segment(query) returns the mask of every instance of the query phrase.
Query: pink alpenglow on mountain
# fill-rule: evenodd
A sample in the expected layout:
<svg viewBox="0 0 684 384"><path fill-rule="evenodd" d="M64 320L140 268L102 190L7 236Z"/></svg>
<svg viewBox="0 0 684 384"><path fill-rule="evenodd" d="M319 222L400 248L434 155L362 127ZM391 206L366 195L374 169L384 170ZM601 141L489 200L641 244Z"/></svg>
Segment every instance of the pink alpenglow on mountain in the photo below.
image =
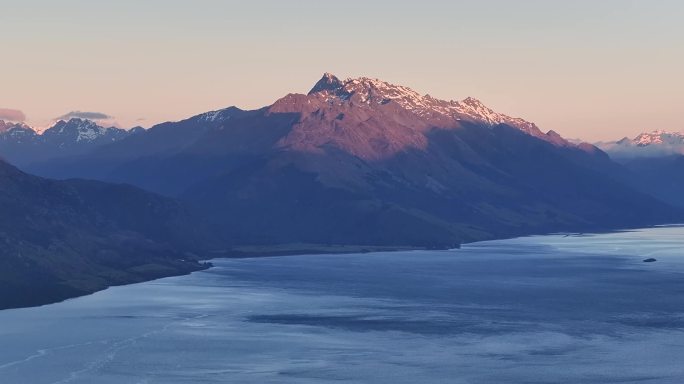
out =
<svg viewBox="0 0 684 384"><path fill-rule="evenodd" d="M315 152L325 145L334 145L365 159L386 158L408 148L426 149L427 143L426 134L435 129L458 129L464 121L491 126L506 124L528 134L558 146L575 146L554 132L544 133L533 123L496 112L475 98L469 97L460 101L447 101L421 94L407 87L393 84L380 80L365 77L342 80L327 72L307 95L291 94L275 102L268 110L274 113L301 113L301 118L290 134L278 143L279 146Z"/></svg>

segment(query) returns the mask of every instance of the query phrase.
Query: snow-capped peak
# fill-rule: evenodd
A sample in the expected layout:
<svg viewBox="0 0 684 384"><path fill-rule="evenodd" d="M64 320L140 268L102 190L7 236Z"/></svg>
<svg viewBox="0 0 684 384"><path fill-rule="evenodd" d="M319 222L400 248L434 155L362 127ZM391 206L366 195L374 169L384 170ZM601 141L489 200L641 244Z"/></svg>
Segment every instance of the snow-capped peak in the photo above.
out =
<svg viewBox="0 0 684 384"><path fill-rule="evenodd" d="M44 131L41 137L46 140L58 140L65 143L70 142L90 142L104 138L114 140L116 140L128 133L123 129L112 127L103 127L91 120L76 118L72 118L67 121L61 120L51 127Z"/></svg>
<svg viewBox="0 0 684 384"><path fill-rule="evenodd" d="M655 130L648 133L643 133L637 136L633 141L637 146L659 145L666 144L672 145L675 144L684 144L684 134L679 132L668 132L664 130Z"/></svg>
<svg viewBox="0 0 684 384"><path fill-rule="evenodd" d="M326 72L321 79L314 86L309 93L309 95L320 92L325 91L330 91L334 92L340 89L344 85L337 77L330 73Z"/></svg>
<svg viewBox="0 0 684 384"><path fill-rule="evenodd" d="M24 123L20 122L7 122L3 120L0 120L0 134L2 134L10 132L10 131L19 129L20 130L33 130L33 129Z"/></svg>
<svg viewBox="0 0 684 384"><path fill-rule="evenodd" d="M469 97L459 101L438 99L428 95L423 95L405 86L395 85L378 79L365 77L342 80L329 73L325 73L311 90L308 95L320 95L330 102L345 102L354 96L354 101L369 104L385 104L393 102L423 118L447 118L457 120L466 120L489 125L507 124L536 137L546 139L546 135L533 123L496 112L477 99Z"/></svg>
<svg viewBox="0 0 684 384"><path fill-rule="evenodd" d="M654 157L680 154L684 154L684 133L680 132L672 132L660 129L649 132L645 132L640 134L633 139L625 138L618 141L610 142L602 142L595 144L615 158L649 157Z"/></svg>
<svg viewBox="0 0 684 384"><path fill-rule="evenodd" d="M222 122L231 118L236 112L241 110L236 107L232 106L227 108L222 109L203 113L194 117L195 118L201 121L208 122Z"/></svg>
<svg viewBox="0 0 684 384"><path fill-rule="evenodd" d="M77 142L84 141L92 141L106 134L108 129L100 126L88 119L73 118L67 121L59 120L55 125L44 132L43 136L66 135L75 135L75 139Z"/></svg>

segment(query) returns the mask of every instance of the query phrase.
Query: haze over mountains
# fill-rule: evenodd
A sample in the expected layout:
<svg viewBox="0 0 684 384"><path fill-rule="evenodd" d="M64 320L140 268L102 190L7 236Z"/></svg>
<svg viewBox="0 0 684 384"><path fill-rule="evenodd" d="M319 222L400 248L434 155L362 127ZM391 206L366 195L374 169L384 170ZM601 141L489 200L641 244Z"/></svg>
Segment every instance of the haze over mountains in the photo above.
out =
<svg viewBox="0 0 684 384"><path fill-rule="evenodd" d="M684 155L684 133L680 132L671 132L664 130L656 130L649 132L645 132L632 139L626 137L620 140L611 142L600 142L595 145L608 153L614 158L619 160L621 159L644 158L648 157L652 158L673 155Z"/></svg>
<svg viewBox="0 0 684 384"><path fill-rule="evenodd" d="M671 132L663 130L654 130L656 131L642 133L633 139L625 138L618 141L597 143L597 145L607 152L614 160L622 164L629 172L629 178L625 180L630 184L669 203L679 206L684 206L684 134L680 132Z"/></svg>
<svg viewBox="0 0 684 384"><path fill-rule="evenodd" d="M367 78L342 80L326 73L307 94L290 94L259 110L244 111L234 107L201 114L179 122L161 124L138 134L129 134L92 150L25 164L25 169L45 177L60 178L76 177L133 184L148 190L182 200L206 218L234 244L269 244L290 243L452 246L462 242L522 234L566 230L586 230L645 225L676 220L681 212L625 183L620 174L625 170L592 144L573 144L552 131L544 132L531 122L497 113L472 97L459 101L447 101L416 93L409 88Z"/></svg>

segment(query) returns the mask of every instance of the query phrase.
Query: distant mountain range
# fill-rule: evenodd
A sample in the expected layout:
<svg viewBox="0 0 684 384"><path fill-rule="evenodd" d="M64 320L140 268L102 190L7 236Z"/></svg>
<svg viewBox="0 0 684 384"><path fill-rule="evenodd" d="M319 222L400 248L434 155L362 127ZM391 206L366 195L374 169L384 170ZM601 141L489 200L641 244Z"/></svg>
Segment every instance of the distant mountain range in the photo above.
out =
<svg viewBox="0 0 684 384"><path fill-rule="evenodd" d="M570 142L552 131L544 133L533 123L496 112L472 97L459 101L444 101L376 79L364 78L342 80L326 73L307 94L290 94L259 110L245 111L233 107L198 115L182 121L166 123L135 133L121 134L120 138L79 153L64 151L48 160L24 162L26 170L51 178L84 178L131 184L184 201L214 225L233 245L299 243L447 247L470 241L553 231L585 231L678 221L684 214L625 181L627 171L592 144Z"/></svg>
<svg viewBox="0 0 684 384"><path fill-rule="evenodd" d="M620 140L611 142L602 142L596 143L597 146L608 153L612 157L616 159L621 159L642 158L649 157L653 158L674 155L684 155L684 133L678 132L670 132L662 130L657 130L647 133L642 133L632 139L626 137Z"/></svg>
<svg viewBox="0 0 684 384"><path fill-rule="evenodd" d="M139 127L129 130L112 127L103 127L90 120L75 118L65 121L61 120L40 134L28 125L21 123L11 123L0 120L0 154L7 160L19 166L25 166L31 163L84 153L101 145L117 141L143 130Z"/></svg>
<svg viewBox="0 0 684 384"><path fill-rule="evenodd" d="M612 159L620 163L628 172L625 182L638 189L655 196L662 200L674 205L684 207L684 133L658 130L646 133L642 133L633 139L625 138L612 142L602 142L596 144L610 155Z"/></svg>

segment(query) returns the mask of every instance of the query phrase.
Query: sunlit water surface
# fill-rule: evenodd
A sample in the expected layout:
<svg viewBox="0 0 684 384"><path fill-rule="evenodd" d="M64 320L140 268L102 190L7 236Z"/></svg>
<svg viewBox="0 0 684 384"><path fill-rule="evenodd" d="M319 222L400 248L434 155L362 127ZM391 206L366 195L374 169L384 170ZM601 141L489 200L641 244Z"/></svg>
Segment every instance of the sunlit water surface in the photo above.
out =
<svg viewBox="0 0 684 384"><path fill-rule="evenodd" d="M555 235L478 243L453 251L297 256L215 261L216 268L191 275L114 288L86 297L37 308L0 311L0 384L101 383L512 383L684 383L684 227L665 227L620 233L572 236ZM641 261L651 256L659 260L653 264Z"/></svg>

